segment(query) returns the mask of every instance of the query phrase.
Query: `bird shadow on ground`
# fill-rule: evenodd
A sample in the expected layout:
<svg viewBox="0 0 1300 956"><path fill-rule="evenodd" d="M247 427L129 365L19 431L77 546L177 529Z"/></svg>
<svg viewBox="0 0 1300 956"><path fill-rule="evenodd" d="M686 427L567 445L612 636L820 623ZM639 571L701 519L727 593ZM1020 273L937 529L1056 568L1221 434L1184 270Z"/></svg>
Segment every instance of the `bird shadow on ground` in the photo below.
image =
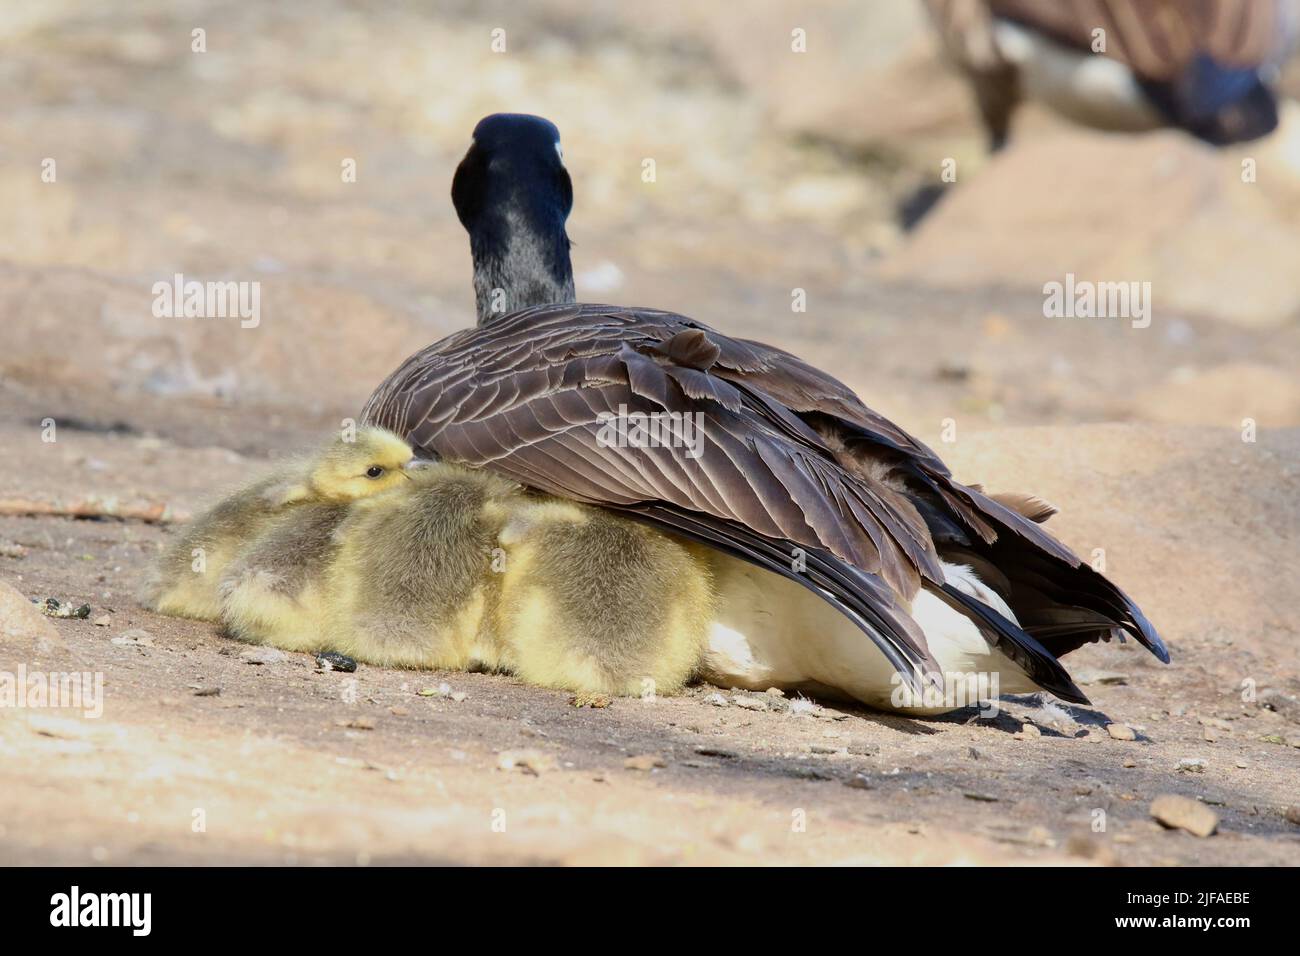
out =
<svg viewBox="0 0 1300 956"><path fill-rule="evenodd" d="M965 725L976 724L980 727L1012 734L1022 732L1027 723L1033 723L1046 736L1072 737L1076 735L1061 732L1053 723L1073 724L1088 728L1103 728L1113 721L1102 712L1088 708L1045 699L1040 695L1003 696L1000 704L988 709L977 706L963 707L942 715L920 716L892 713L842 701L811 698L826 710L860 719L906 735L925 736L937 734L942 731L930 724ZM1005 705L1012 705L1030 711L1027 716L1044 713L1046 720L1027 720L1009 713Z"/></svg>

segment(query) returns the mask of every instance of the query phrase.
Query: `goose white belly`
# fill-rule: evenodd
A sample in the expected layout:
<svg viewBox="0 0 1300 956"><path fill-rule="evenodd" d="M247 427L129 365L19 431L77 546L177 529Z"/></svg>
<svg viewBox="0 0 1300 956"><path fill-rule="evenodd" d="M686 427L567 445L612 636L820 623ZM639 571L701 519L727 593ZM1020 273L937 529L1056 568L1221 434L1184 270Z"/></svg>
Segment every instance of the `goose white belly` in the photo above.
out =
<svg viewBox="0 0 1300 956"><path fill-rule="evenodd" d="M974 700L925 702L939 706L906 707L894 668L869 637L834 607L797 583L743 561L720 554L713 558L719 605L704 658L703 677L718 685L760 690L771 687L852 698L878 708L917 714L940 714ZM913 604L913 617L924 630L929 647L945 675L985 675L992 693L1028 693L1039 689L1018 666L990 646L972 622L930 593L921 590ZM943 565L948 582L986 602L1014 621L1010 609L965 566Z"/></svg>
<svg viewBox="0 0 1300 956"><path fill-rule="evenodd" d="M1147 100L1133 73L1123 64L1109 57L1064 46L1009 21L998 21L994 28L995 40L1002 55L1018 67L1025 92L1065 116L1083 124L1101 129L1123 131L1143 131L1165 126L1165 120Z"/></svg>

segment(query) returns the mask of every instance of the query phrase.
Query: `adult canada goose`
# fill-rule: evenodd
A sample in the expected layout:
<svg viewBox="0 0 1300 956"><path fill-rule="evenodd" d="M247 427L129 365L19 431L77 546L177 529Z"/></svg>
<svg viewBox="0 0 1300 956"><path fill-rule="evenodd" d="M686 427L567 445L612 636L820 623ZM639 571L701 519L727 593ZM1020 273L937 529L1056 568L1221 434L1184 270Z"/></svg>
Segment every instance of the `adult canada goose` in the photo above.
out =
<svg viewBox="0 0 1300 956"><path fill-rule="evenodd" d="M1036 99L1077 122L1105 129L1134 131L1174 126L1212 144L1223 145L1255 139L1272 131L1278 123L1277 99L1269 84L1295 36L1297 10L1293 0L924 0L942 39L946 54L969 77L993 150L1005 145L1014 108L1024 99Z"/></svg>
<svg viewBox="0 0 1300 956"><path fill-rule="evenodd" d="M1166 662L1168 654L1152 626L1128 597L1038 526L1045 508L1033 498L1000 499L956 482L934 452L865 405L842 383L778 348L727 336L684 316L657 310L551 303L495 319L477 284L480 324L408 357L370 397L361 419L399 433L423 456L485 468L549 494L614 510L793 581L836 609L871 641L828 623L822 607L723 556L718 581L720 610L710 642L711 673L724 680L832 687L879 706L896 706L899 682L915 691L971 664L1000 673L1003 692L1044 688L1068 701L1087 701L1056 658L1088 642L1128 633ZM519 196L503 178L524 177L539 193L520 199L539 209L568 210L572 198L567 177L555 174L560 148L539 133L555 127L535 117L500 115L482 120L453 188L453 198L470 228L476 275L551 275L550 290L570 271L562 216L514 216L505 232L473 234L493 196ZM518 249L566 250L562 261L511 260ZM749 600L776 616L756 619ZM646 440L652 422L659 440Z"/></svg>
<svg viewBox="0 0 1300 956"><path fill-rule="evenodd" d="M311 457L278 467L271 474L231 494L187 526L177 540L164 553L148 586L147 605L162 613L215 621L221 612L220 584L229 566L255 537L292 509L311 506L328 513L351 501L389 488L404 480L404 469L413 457L410 447L395 436L380 429L362 427L355 434L333 440Z"/></svg>

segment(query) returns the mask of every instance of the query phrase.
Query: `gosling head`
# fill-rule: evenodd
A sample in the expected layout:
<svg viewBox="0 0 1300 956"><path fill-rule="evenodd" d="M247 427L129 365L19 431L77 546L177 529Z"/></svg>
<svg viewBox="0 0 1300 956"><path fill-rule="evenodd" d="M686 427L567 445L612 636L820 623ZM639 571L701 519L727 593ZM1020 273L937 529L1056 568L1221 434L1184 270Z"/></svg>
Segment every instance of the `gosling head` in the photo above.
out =
<svg viewBox="0 0 1300 956"><path fill-rule="evenodd" d="M460 221L470 235L479 324L520 309L543 304L574 301L573 276L565 224L573 204L573 187L564 165L558 128L543 117L505 113L490 115L477 123L471 145L456 171L451 194Z"/></svg>
<svg viewBox="0 0 1300 956"><path fill-rule="evenodd" d="M329 443L310 461L300 479L272 489L273 496L281 505L300 501L323 501L345 503L373 495L409 481L414 454L409 445L387 430L375 427L362 427L350 439L341 437Z"/></svg>

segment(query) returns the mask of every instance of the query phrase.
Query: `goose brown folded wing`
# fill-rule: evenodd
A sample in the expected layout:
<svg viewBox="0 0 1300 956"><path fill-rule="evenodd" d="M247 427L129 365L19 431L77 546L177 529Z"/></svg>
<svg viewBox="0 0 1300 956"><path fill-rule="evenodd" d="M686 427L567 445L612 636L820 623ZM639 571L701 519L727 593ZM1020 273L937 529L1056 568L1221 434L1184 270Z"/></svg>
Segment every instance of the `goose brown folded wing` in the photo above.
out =
<svg viewBox="0 0 1300 956"><path fill-rule="evenodd" d="M529 310L469 336L453 336L404 364L368 403L362 417L398 431L424 452L495 470L545 492L592 503L625 507L656 501L742 525L764 536L827 552L871 574L877 574L907 600L916 592L921 578L943 581L936 553L914 508L902 497L868 477L844 470L819 437L763 389L762 367L793 357L719 335L672 314L580 306L558 306ZM616 440L610 423L627 423L630 416L668 414L664 442L628 443ZM848 390L821 373L803 378L820 381L826 394ZM673 364L673 348L679 359L713 366L703 369ZM815 405L806 386L798 404ZM852 404L838 395L837 411ZM672 344L684 328L693 334ZM457 374L472 364L473 376Z"/></svg>

